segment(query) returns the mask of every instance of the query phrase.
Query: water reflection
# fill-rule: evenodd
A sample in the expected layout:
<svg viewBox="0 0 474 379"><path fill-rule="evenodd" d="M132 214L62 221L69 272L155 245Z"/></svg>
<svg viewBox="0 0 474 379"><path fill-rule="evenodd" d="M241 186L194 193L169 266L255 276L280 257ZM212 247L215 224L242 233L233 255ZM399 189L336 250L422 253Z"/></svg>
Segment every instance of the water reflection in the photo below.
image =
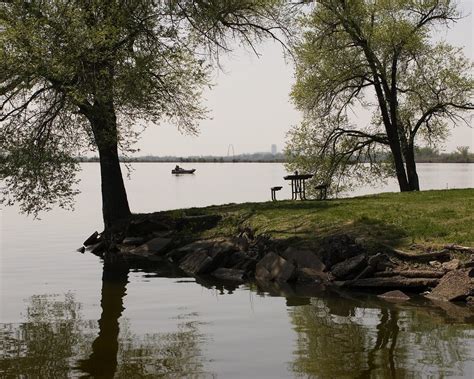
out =
<svg viewBox="0 0 474 379"><path fill-rule="evenodd" d="M463 367L472 360L472 338L474 337L473 312L465 307L456 307L454 319L448 315L453 309L447 311L429 304L392 304L365 297L361 298L346 296L333 296L322 298L312 298L309 305L288 308L290 317L297 335L293 362L289 365L296 376L315 377L349 377L353 378L384 377L388 378L422 376L467 375Z"/></svg>
<svg viewBox="0 0 474 379"><path fill-rule="evenodd" d="M82 351L87 351L88 347L92 338L91 334L87 333L87 326L81 318L80 304L75 301L73 295L69 293L64 296L41 295L31 296L26 311L25 322L20 324L0 324L0 376L9 377L54 378L67 377L70 370L69 359Z"/></svg>
<svg viewBox="0 0 474 379"><path fill-rule="evenodd" d="M80 361L79 367L83 372L88 374L93 377L108 378L113 378L117 368L117 355L119 347L119 319L124 309L123 304L123 299L126 294L126 286L128 282L129 267L123 264L118 263L114 264L105 262L103 271L101 297L101 303L102 313L99 322L99 332L98 337L92 342L92 353L87 360Z"/></svg>
<svg viewBox="0 0 474 379"><path fill-rule="evenodd" d="M177 332L147 334L139 337L131 332L128 320L121 319L128 280L129 270L128 266L113 264L105 264L102 279L101 304L102 313L98 324L91 321L87 322L82 319L81 306L70 292L64 296L34 296L30 297L24 322L20 324L0 324L0 377L59 378L73 376L96 378L170 377L208 377L214 375L204 370L204 358L201 352L201 345L206 342L206 338L199 330L200 324L197 314L177 314Z"/></svg>

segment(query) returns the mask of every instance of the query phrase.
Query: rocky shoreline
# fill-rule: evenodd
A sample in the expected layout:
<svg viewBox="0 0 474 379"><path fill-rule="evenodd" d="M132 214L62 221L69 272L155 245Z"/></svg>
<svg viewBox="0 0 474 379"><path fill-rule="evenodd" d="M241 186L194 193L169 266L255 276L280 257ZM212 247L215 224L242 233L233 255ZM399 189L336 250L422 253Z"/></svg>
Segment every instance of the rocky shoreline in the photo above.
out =
<svg viewBox="0 0 474 379"><path fill-rule="evenodd" d="M319 290L347 288L374 292L382 297L403 300L409 299L411 294L421 294L434 301L454 301L474 305L474 248L446 244L441 250L427 250L415 244L411 252L405 252L383 245L375 247L371 244L347 234L334 234L321 239L316 246L301 240L274 239L267 235L256 235L250 228L242 228L232 236L222 236L202 239L201 232L211 229L220 221L219 215L199 215L174 218L158 214L136 216L106 245L97 231L85 241L82 251L87 250L108 259L121 259L132 262L169 262L187 274L197 277L209 276L222 281L236 284L257 281L262 287L288 285L315 287Z"/></svg>

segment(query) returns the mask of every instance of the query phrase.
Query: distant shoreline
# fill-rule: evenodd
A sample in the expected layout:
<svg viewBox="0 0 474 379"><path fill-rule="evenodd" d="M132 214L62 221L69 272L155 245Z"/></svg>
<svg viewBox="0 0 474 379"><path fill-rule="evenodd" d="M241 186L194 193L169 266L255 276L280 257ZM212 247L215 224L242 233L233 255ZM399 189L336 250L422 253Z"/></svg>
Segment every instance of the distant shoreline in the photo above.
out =
<svg viewBox="0 0 474 379"><path fill-rule="evenodd" d="M136 160L132 159L128 160L122 159L119 161L122 163L284 163L288 163L287 161L281 160L225 160L221 161L217 160L181 160L177 159L171 160ZM474 160L472 161L444 161L422 160L418 161L417 159L416 163L453 164L474 164ZM83 163L99 163L99 159L78 159L78 162Z"/></svg>

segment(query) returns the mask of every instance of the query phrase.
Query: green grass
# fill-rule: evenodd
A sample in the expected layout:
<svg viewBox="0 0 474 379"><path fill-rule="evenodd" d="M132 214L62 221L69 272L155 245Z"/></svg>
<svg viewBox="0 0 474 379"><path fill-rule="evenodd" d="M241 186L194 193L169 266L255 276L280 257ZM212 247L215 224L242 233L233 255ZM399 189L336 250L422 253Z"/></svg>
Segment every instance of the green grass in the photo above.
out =
<svg viewBox="0 0 474 379"><path fill-rule="evenodd" d="M257 234L266 233L278 238L288 238L297 237L306 241L316 241L325 236L340 232L348 233L367 240L401 247L416 243L428 246L437 246L449 243L474 246L474 189L463 189L461 190L445 190L408 193L388 193L369 196L321 201L287 201L234 204L185 210L185 214L220 214L223 218L217 227L205 232L206 237L226 235L234 235L239 227L250 226Z"/></svg>

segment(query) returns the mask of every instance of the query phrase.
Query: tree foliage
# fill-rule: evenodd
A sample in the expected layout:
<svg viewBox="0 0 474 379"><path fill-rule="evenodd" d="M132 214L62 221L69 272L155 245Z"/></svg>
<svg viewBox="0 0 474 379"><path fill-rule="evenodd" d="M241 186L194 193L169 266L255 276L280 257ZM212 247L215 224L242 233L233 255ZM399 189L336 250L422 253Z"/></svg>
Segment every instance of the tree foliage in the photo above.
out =
<svg viewBox="0 0 474 379"><path fill-rule="evenodd" d="M185 132L196 133L199 121L207 114L200 101L203 86L210 85L210 73L213 60L236 43L254 44L264 37L282 38L287 32L287 20L292 11L280 0L56 0L0 1L0 147L3 163L0 169L0 178L5 181L2 189L5 203L20 202L24 211L35 214L52 201L66 206L72 204L77 166L72 159L88 150L97 150L101 159L102 187L105 218L126 216L129 212L118 160L117 146L126 153L138 136L138 128L168 120ZM122 208L124 212L108 217L107 212L115 209ZM113 197L116 204L108 204L106 200Z"/></svg>
<svg viewBox="0 0 474 379"><path fill-rule="evenodd" d="M414 145L426 142L433 145L445 139L453 125L469 121L466 112L473 109L472 97L474 86L472 75L472 63L464 57L461 50L442 42L434 42L431 35L435 26L446 26L460 18L454 2L449 0L319 0L300 22L303 32L294 47L296 59L296 81L292 93L293 102L304 114L304 122L290 131L287 150L292 162L289 166L318 172L318 180L347 184L353 183L353 179L370 181L381 177L396 176L402 191L420 189L414 158ZM390 164L380 159L387 151L392 154ZM364 124L364 114L372 111L372 119ZM368 162L368 166L353 163Z"/></svg>

